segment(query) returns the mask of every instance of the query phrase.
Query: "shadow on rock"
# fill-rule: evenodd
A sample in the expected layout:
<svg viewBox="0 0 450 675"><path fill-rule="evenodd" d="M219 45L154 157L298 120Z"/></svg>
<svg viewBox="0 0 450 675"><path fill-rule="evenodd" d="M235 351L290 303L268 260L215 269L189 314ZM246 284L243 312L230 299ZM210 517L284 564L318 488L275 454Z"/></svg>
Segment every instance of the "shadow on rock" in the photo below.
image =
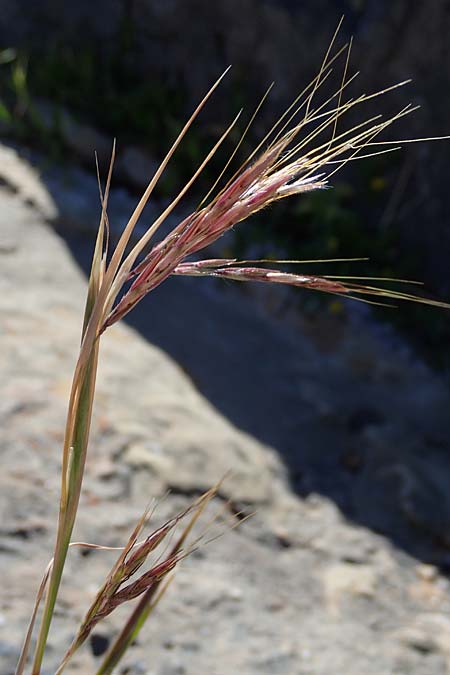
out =
<svg viewBox="0 0 450 675"><path fill-rule="evenodd" d="M303 497L317 492L336 503L345 517L390 538L397 547L446 571L450 569L450 395L446 382L415 359L406 345L366 315L352 310L345 318L308 323L300 317L295 327L258 309L250 296L230 285L209 280L175 278L167 281L148 296L125 320L147 340L169 354L189 376L197 389L235 426L277 450L287 469L293 490ZM41 176L59 214L56 227L84 272L89 269L94 236L93 231L99 212L96 178L74 168L67 182L58 169L49 167ZM111 196L111 221L118 231L137 201L124 191L115 189Z"/></svg>
<svg viewBox="0 0 450 675"><path fill-rule="evenodd" d="M169 354L186 372L200 392L235 426L276 449L288 469L292 488L303 497L317 492L334 501L346 517L387 537L410 554L438 565L447 572L450 565L450 498L450 454L449 393L444 383L420 363L413 360L407 350L373 336L372 324L350 326L333 352L323 353L311 337L261 313L245 295L213 281L175 278L169 280L151 294L126 320L140 334ZM90 245L78 237L65 237L78 263L87 271L90 259Z"/></svg>

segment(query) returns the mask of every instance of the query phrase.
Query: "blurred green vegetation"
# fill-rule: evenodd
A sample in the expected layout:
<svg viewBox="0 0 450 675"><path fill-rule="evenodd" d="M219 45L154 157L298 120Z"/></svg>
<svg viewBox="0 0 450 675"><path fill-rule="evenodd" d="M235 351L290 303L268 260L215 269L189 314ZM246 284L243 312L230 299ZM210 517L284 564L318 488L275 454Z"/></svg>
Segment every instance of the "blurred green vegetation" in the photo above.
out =
<svg viewBox="0 0 450 675"><path fill-rule="evenodd" d="M54 160L62 159L65 155L59 128L59 119L65 109L79 121L90 124L112 137L117 137L122 145L134 143L147 150L155 157L163 156L167 150L168 140L176 137L184 120L183 87L179 82L176 86L165 85L159 80L152 79L144 83L137 75L131 61L121 57L121 53L113 54L106 60L96 53L95 46L84 45L77 49L69 45L54 44L39 58L33 58L24 51L7 49L0 52L0 120L4 130L20 140L50 151ZM182 177L189 174L191 167L201 158L205 132L199 127L193 129L178 152L176 173ZM159 187L161 194L171 194L177 177L171 170ZM39 104L43 100L52 104L54 118L51 124L42 115Z"/></svg>
<svg viewBox="0 0 450 675"><path fill-rule="evenodd" d="M30 70L29 85L31 92L47 98L75 112L103 130L112 134L122 133L124 141L137 138L144 144L151 142L156 151L165 149L159 147L162 141L176 124L182 111L182 91L179 87L171 88L153 80L147 83L140 81L135 72L120 55L111 55L110 59L104 63L93 47L85 46L75 50L72 46L54 45Z"/></svg>
<svg viewBox="0 0 450 675"><path fill-rule="evenodd" d="M94 47L85 46L78 48L54 44L39 60L22 51L6 49L0 52L0 130L19 140L36 146L58 162L66 156L58 132L58 109L68 109L75 117L119 138L121 144L131 142L147 149L157 158L163 156L170 140L176 136L185 118L182 82L172 86L154 80L144 81L135 73L132 60L123 57L131 38L125 30L120 47L106 59L98 55ZM236 245L239 255L245 257L256 249L259 255L297 259L370 257L370 262L342 263L307 268L318 272L346 275L368 275L420 279L420 252L403 248L395 221L383 226L380 222L399 169L396 154L361 162L333 180L333 189L307 194L298 199L282 201L269 211L259 214L244 226L236 229ZM382 319L393 322L434 367L450 369L450 353L446 346L450 337L450 323L445 312L419 306L411 305L401 311L376 310ZM191 175L218 134L218 126L195 126L185 140L170 171L166 174L159 188L159 195L168 196ZM293 294L307 311L336 311L336 301L320 294ZM235 82L228 104L230 111L254 103L246 100L244 83ZM50 101L56 111L54 125L50 128L41 117L37 103L41 98ZM201 189L205 192L205 185L214 180L218 172L217 167L206 171ZM249 149L255 141L251 131L242 149Z"/></svg>

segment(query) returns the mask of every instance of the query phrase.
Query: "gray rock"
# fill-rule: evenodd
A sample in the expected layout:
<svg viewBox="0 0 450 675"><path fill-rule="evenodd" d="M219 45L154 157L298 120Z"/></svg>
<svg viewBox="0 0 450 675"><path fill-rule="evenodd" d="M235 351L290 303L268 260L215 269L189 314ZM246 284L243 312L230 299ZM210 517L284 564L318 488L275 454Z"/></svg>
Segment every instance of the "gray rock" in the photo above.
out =
<svg viewBox="0 0 450 675"><path fill-rule="evenodd" d="M115 326L103 338L94 420L84 488L74 539L121 547L152 497L158 498L150 529L170 518L230 469L232 473L196 533L215 540L182 562L173 585L123 661L122 672L243 674L364 675L445 675L450 665L449 592L436 559L444 551L426 546L426 533L443 537L448 511L443 479L448 473L448 392L442 380L383 342L368 324L343 324L342 339L320 353L314 326L278 321L256 308L252 297L212 286L168 283L150 298L145 310L154 332L145 332L145 324ZM69 189L56 169L43 174L52 196L33 169L14 152L0 147L0 169L13 190L1 187L0 234L9 246L1 258L0 291L2 396L0 400L2 471L0 475L0 554L2 638L6 650L1 672L14 666L40 576L51 555L59 493L60 449L72 369L78 346L86 283L65 242L47 225L48 216L65 213L62 225L86 220L94 226L95 179L79 170ZM71 550L44 670L50 674L115 559L114 552ZM351 442L361 449L365 461L359 473L342 469L341 456ZM111 194L111 220L118 227L133 201L125 192ZM67 673L95 672L96 662L88 647L77 655ZM347 422L355 412L375 408L384 420L380 425L367 415L349 430ZM108 616L100 631L114 637L127 612ZM231 531L240 509L257 514ZM399 478L396 466L407 466L411 490ZM427 567L410 555L418 541ZM441 516L432 515L432 503L439 504ZM374 522L385 536L368 529ZM358 353L364 356L353 370Z"/></svg>
<svg viewBox="0 0 450 675"><path fill-rule="evenodd" d="M133 146L129 146L120 151L117 163L117 170L121 178L128 184L140 191L144 191L150 180L158 167L158 163L143 150L141 148Z"/></svg>
<svg viewBox="0 0 450 675"><path fill-rule="evenodd" d="M19 657L19 650L17 645L11 644L0 639L0 669L3 675L13 675L15 671L16 664Z"/></svg>
<svg viewBox="0 0 450 675"><path fill-rule="evenodd" d="M90 125L79 121L67 110L61 109L58 113L58 119L59 131L62 141L69 149L73 151L78 158L85 162L92 163L94 154L96 151L101 166L107 165L111 154L112 143L112 139Z"/></svg>

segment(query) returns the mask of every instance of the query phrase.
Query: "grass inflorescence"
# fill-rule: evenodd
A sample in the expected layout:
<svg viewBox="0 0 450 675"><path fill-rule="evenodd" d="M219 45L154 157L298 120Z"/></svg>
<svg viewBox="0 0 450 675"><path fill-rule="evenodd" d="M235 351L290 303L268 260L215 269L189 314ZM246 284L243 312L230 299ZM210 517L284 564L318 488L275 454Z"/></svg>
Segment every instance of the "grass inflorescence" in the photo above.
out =
<svg viewBox="0 0 450 675"><path fill-rule="evenodd" d="M355 125L344 126L349 114L406 83L402 82L373 93L346 99L346 93L357 74L349 75L351 44L332 54L336 32L317 75L278 120L241 166L227 178L232 162L253 119L253 115L231 157L202 203L159 241L154 244L154 237L237 125L240 112L193 171L189 180L139 238L135 239L136 225L161 176L202 109L221 82L228 70L217 80L191 115L153 176L115 246L110 248L107 208L115 153L114 147L104 193L100 190L102 209L90 276L80 349L71 388L62 458L61 498L54 558L40 589L16 675L24 672L39 601L45 596L31 673L40 675L49 632L76 517L83 479L93 407L99 348L103 333L128 313L150 292L172 275L214 276L223 279L283 284L371 302L414 301L444 307L449 305L386 287L395 280L292 273L277 266L300 261L265 261L241 261L234 259L199 258L199 254L242 221L281 200L323 190L331 186L334 174L346 163L398 149L402 143L382 139L383 132L416 109L408 105L386 119L370 113ZM110 673L166 588L167 576L193 548L186 540L193 524L217 490L213 488L190 508L151 534L141 543L136 542L145 518L139 522L113 568L91 604L57 672L61 673L73 654L85 641L95 625L122 604L136 598L139 602L98 671L98 675ZM186 516L191 518L176 543L150 564L148 558ZM320 100L323 83L329 80L338 57L344 60L343 73L336 91ZM150 566L142 573L144 562Z"/></svg>

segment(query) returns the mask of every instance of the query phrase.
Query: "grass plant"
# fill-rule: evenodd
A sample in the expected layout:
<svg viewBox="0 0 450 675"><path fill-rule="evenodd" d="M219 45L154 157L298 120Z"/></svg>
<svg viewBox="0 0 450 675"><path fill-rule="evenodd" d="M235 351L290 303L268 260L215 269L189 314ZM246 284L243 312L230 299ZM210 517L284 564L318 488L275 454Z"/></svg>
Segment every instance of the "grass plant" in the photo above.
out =
<svg viewBox="0 0 450 675"><path fill-rule="evenodd" d="M172 275L211 276L234 280L285 284L379 304L400 300L419 302L442 307L449 305L385 286L396 280L352 277L321 276L285 271L278 265L302 262L287 260L240 261L236 259L198 259L198 254L243 220L277 201L328 188L333 175L349 162L398 149L404 143L381 139L380 134L417 108L407 105L387 119L370 113L358 123L343 127L349 114L406 83L402 82L373 93L346 99L346 91L357 75L348 75L351 43L333 53L337 30L317 76L292 103L241 166L233 173L230 168L254 115L250 119L238 145L210 191L200 205L156 244L154 238L162 224L170 216L238 123L240 112L205 156L188 181L143 235L135 240L135 227L159 179L197 117L228 71L217 80L191 115L149 183L114 248L110 247L107 209L115 154L114 147L104 192L100 189L101 215L90 275L80 348L70 394L62 458L60 507L54 555L40 588L16 674L24 674L40 601L43 605L30 674L40 675L66 558L69 550L82 487L93 407L100 341L106 330L125 316L150 292ZM138 538L146 520L147 512L140 520L93 601L57 671L60 675L73 655L84 643L95 625L120 605L135 598L140 600L96 673L102 675L111 672L167 588L169 574L197 543L187 543L193 525L217 491L217 485L195 502L191 507L139 542ZM319 100L323 85L328 80L339 57L344 61L342 78L336 92ZM181 522L187 522L175 544L152 561L146 573L140 569Z"/></svg>

